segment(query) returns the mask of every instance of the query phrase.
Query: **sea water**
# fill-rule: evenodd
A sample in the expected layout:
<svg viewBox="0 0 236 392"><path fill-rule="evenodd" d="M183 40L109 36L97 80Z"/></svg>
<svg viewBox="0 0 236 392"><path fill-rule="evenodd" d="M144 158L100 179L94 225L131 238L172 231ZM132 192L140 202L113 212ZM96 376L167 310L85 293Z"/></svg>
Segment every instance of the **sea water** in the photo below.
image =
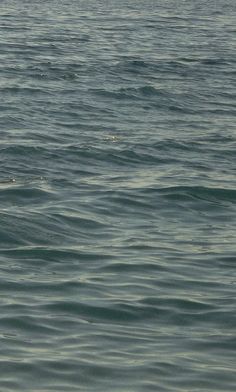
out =
<svg viewBox="0 0 236 392"><path fill-rule="evenodd" d="M236 225L236 7L235 1L159 0L93 0L89 1L71 0L2 0L0 7L0 293L0 392L70 392L74 391L93 392L227 392L236 390L236 309L235 305Z"/></svg>

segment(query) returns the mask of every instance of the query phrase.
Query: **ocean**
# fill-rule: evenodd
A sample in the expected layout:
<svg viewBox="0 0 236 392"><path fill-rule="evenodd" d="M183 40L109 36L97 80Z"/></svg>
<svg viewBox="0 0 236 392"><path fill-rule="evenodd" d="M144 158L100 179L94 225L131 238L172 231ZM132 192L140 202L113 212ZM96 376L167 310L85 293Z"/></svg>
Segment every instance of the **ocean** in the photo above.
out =
<svg viewBox="0 0 236 392"><path fill-rule="evenodd" d="M38 0L2 0L0 6L0 333L0 392L227 392L236 390L236 245L236 3L232 0L203 1L199 0L115 0Z"/></svg>

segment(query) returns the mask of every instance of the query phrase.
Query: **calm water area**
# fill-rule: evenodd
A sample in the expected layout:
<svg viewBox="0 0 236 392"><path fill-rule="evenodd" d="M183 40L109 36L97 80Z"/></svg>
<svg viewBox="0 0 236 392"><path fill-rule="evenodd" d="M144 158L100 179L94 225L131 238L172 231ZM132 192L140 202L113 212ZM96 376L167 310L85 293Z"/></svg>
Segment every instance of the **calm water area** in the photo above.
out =
<svg viewBox="0 0 236 392"><path fill-rule="evenodd" d="M236 392L236 387L236 65L236 5L235 1L169 0L88 0L2 0L0 6L0 346L0 392Z"/></svg>

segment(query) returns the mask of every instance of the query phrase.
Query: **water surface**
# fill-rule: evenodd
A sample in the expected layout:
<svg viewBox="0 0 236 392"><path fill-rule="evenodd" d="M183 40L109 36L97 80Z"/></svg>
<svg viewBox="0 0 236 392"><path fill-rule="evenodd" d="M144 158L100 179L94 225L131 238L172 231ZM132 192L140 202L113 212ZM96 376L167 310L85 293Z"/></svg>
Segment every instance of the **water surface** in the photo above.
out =
<svg viewBox="0 0 236 392"><path fill-rule="evenodd" d="M235 331L236 323L235 302L236 134L235 130L236 66L235 4L231 1L131 1L43 1L37 2L7 0L0 4L0 128L1 132L0 155L0 292L1 387L4 392L94 391L131 392L159 391L164 392L235 392Z"/></svg>

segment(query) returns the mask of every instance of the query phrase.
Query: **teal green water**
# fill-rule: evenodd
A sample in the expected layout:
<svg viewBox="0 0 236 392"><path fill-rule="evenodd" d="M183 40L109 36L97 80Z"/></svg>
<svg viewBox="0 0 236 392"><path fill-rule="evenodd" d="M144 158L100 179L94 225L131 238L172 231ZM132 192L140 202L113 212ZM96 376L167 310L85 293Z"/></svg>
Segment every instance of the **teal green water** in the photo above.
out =
<svg viewBox="0 0 236 392"><path fill-rule="evenodd" d="M68 0L40 2L6 0L0 4L0 168L0 391L5 392L78 392L218 392L235 392L236 328L235 296L236 150L236 39L235 31L236 9L233 1L159 1L82 1Z"/></svg>

